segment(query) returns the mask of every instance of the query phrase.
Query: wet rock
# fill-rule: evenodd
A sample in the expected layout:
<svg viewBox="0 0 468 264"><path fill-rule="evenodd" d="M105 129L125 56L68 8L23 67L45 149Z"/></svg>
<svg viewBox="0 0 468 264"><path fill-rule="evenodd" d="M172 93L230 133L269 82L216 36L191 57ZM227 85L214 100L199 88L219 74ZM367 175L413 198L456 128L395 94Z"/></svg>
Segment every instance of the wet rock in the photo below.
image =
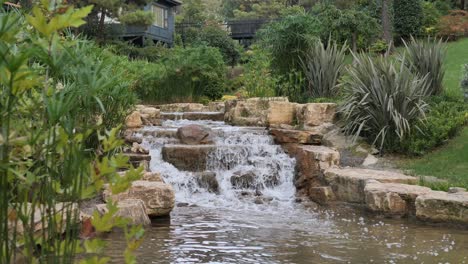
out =
<svg viewBox="0 0 468 264"><path fill-rule="evenodd" d="M379 182L386 183L416 184L419 180L417 178L409 176L396 172L376 170L353 168L345 168L341 169L337 168L331 168L326 170L324 174L326 182L331 186L338 200L353 203L365 203L365 194L364 189L368 180L375 180Z"/></svg>
<svg viewBox="0 0 468 264"><path fill-rule="evenodd" d="M151 160L151 156L149 154L133 153L125 153L123 154L129 157L129 162L135 167L143 166L146 168L147 165L146 164Z"/></svg>
<svg viewBox="0 0 468 264"><path fill-rule="evenodd" d="M125 124L127 128L141 128L143 125L143 123L140 112L138 111L134 111L128 116L127 117L125 121Z"/></svg>
<svg viewBox="0 0 468 264"><path fill-rule="evenodd" d="M468 225L468 192L450 193L435 191L433 191L426 194L418 196L416 199L416 215L418 219L433 222L450 222Z"/></svg>
<svg viewBox="0 0 468 264"><path fill-rule="evenodd" d="M180 207L188 207L189 205L189 203L177 203L177 205L175 206Z"/></svg>
<svg viewBox="0 0 468 264"><path fill-rule="evenodd" d="M323 135L319 133L315 133L311 131L294 130L284 129L279 129L271 128L270 133L274 138L275 142L278 144L290 143L307 144L311 144L320 145Z"/></svg>
<svg viewBox="0 0 468 264"><path fill-rule="evenodd" d="M219 121L223 121L224 119L224 112L187 112L183 114L183 119L190 120L206 120Z"/></svg>
<svg viewBox="0 0 468 264"><path fill-rule="evenodd" d="M146 226L151 224L151 221L146 213L144 201L137 199L126 199L118 202L117 204L118 210L115 216L122 217L130 220L130 223L134 225L141 225ZM107 204L100 204L96 206L96 210L102 215L108 212Z"/></svg>
<svg viewBox="0 0 468 264"><path fill-rule="evenodd" d="M212 152L216 150L216 145L165 145L162 150L162 154L163 160L171 164L180 170L187 171L198 172L206 170L208 155Z"/></svg>
<svg viewBox="0 0 468 264"><path fill-rule="evenodd" d="M256 175L254 171L248 171L246 172L236 172L231 176L230 181L234 189L255 189L256 187Z"/></svg>
<svg viewBox="0 0 468 264"><path fill-rule="evenodd" d="M142 176L141 180L145 181L156 182L163 182L163 179L160 173L156 172L144 172L143 176Z"/></svg>
<svg viewBox="0 0 468 264"><path fill-rule="evenodd" d="M310 188L323 186L322 172L330 167L339 165L340 156L338 151L334 149L322 146L306 145L289 146L291 152L296 159L296 176L294 180L294 183L298 191L298 195L309 195Z"/></svg>
<svg viewBox="0 0 468 264"><path fill-rule="evenodd" d="M211 129L205 126L198 125L192 124L194 125L189 125L181 127L177 130L177 137L183 144L194 145L199 145L214 144L214 135Z"/></svg>
<svg viewBox="0 0 468 264"><path fill-rule="evenodd" d="M135 142L134 142L131 147L130 151L134 153L149 154L149 150L146 149L142 147L139 143Z"/></svg>
<svg viewBox="0 0 468 264"><path fill-rule="evenodd" d="M295 116L296 104L294 103L278 101L269 102L267 117L267 125L271 127L278 127L283 124L290 125L295 125Z"/></svg>
<svg viewBox="0 0 468 264"><path fill-rule="evenodd" d="M254 203L257 204L263 204L268 203L274 200L273 199L272 197L267 197L261 196L263 197L257 197L254 199Z"/></svg>
<svg viewBox="0 0 468 264"><path fill-rule="evenodd" d="M309 189L309 197L312 201L322 205L327 204L330 202L335 200L335 196L330 186L323 186L321 187L313 187Z"/></svg>
<svg viewBox="0 0 468 264"><path fill-rule="evenodd" d="M207 172L198 173L194 174L194 177L196 177L196 180L199 186L205 189L210 192L217 193L219 192L219 184L216 177L216 173L207 171Z"/></svg>
<svg viewBox="0 0 468 264"><path fill-rule="evenodd" d="M205 110L205 106L203 104L193 103L173 103L175 104L170 104L160 105L159 107L162 112L201 112Z"/></svg>
<svg viewBox="0 0 468 264"><path fill-rule="evenodd" d="M383 214L386 216L410 216L415 215L416 211L415 206L415 201L418 196L431 192L430 188L414 185L395 183L381 183L377 181L368 181L364 189L365 195L365 203L368 209L371 211Z"/></svg>
<svg viewBox="0 0 468 264"><path fill-rule="evenodd" d="M310 126L319 126L325 123L333 123L336 115L336 111L337 105L333 103L310 103L302 105L296 105L296 119L298 120L299 124L305 127Z"/></svg>
<svg viewBox="0 0 468 264"><path fill-rule="evenodd" d="M109 189L105 189L103 193L104 198L106 201L111 200L115 202L119 202L128 199L139 199L143 201L145 205L146 214L151 217L164 216L169 215L174 206L175 202L175 194L173 188L169 185L162 182L138 181L134 181L128 191L118 194L112 194Z"/></svg>

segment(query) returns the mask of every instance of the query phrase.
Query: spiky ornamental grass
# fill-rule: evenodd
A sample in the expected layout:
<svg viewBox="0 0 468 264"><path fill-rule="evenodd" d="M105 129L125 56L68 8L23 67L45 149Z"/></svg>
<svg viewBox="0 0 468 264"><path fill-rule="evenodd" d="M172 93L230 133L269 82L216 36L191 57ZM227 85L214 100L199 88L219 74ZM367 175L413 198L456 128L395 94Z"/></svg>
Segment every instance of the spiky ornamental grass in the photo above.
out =
<svg viewBox="0 0 468 264"><path fill-rule="evenodd" d="M301 59L301 65L308 82L307 95L313 98L332 98L337 96L337 84L345 66L345 53L347 49L346 44L340 47L334 42L328 41L326 48L321 41L317 41L305 55L305 60Z"/></svg>
<svg viewBox="0 0 468 264"><path fill-rule="evenodd" d="M416 121L424 119L427 106L423 96L427 93L428 85L425 77L421 78L411 73L403 63L399 65L384 57L374 59L365 55L354 55L354 63L349 70L349 79L344 87L345 99L340 107L340 111L343 116L345 132L356 137L363 136L367 138L382 151L386 147L388 147L404 138L411 130Z"/></svg>
<svg viewBox="0 0 468 264"><path fill-rule="evenodd" d="M445 70L443 65L446 53L446 48L444 42L440 39L438 40L430 37L426 40L417 40L412 37L410 42L408 43L404 41L405 48L404 52L400 56L400 61L402 61L410 71L417 75L421 78L427 76L426 80L429 84L429 88L426 95L440 95L443 91L443 81L445 73Z"/></svg>

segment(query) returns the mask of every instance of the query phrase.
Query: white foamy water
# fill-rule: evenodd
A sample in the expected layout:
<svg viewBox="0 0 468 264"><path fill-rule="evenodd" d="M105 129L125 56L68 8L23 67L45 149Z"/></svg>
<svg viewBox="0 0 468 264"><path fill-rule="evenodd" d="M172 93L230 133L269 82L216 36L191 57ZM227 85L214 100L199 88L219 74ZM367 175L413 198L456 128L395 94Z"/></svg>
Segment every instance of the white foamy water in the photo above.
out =
<svg viewBox="0 0 468 264"><path fill-rule="evenodd" d="M150 167L152 171L160 172L166 182L174 187L176 194L176 202L193 204L201 206L234 208L247 208L262 207L259 203L266 201L271 205L289 206L294 202L295 188L293 183L295 160L289 157L279 146L274 144L273 140L264 128L235 127L224 124L224 122L176 120L174 121L165 121L161 127L147 127L142 131L157 131L150 136L145 136L143 146L149 150L152 157ZM209 154L206 167L206 171L214 172L219 186L219 193L210 192L198 183L193 172L182 171L163 160L161 152L164 144L177 144L177 140L171 136L163 137L162 134L173 134L179 127L195 123L210 127L216 135L215 142L218 148ZM254 179L248 181L248 186L233 186L231 178L236 175L243 175L247 178Z"/></svg>

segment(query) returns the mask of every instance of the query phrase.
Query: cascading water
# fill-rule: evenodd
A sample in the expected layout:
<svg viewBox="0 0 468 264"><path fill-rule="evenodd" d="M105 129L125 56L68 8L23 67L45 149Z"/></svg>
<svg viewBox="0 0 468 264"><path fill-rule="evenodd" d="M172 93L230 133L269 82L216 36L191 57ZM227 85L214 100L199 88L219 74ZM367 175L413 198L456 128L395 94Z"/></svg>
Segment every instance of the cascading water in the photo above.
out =
<svg viewBox="0 0 468 264"><path fill-rule="evenodd" d="M177 120L165 122L160 127L147 127L140 132L144 139L144 147L151 150L151 169L161 173L165 180L174 187L178 204L171 213L170 223L156 223L151 227L145 228L145 241L137 251L138 263L327 263L468 263L468 231L446 228L436 228L413 223L409 221L370 218L358 210L343 208L328 211L319 209L295 202L295 189L293 184L294 160L288 157L279 146L274 145L264 128L231 127L222 122ZM210 191L199 182L196 173L181 171L162 159L162 149L165 144L179 144L174 136L177 128L190 124L198 124L210 127L216 134L216 149L210 153L206 165L206 170L216 174L218 193ZM123 234L113 233L108 239L112 245L108 253L117 259L112 263L123 263L123 259L118 258L126 244Z"/></svg>
<svg viewBox="0 0 468 264"><path fill-rule="evenodd" d="M171 184L175 189L177 202L208 206L245 207L254 206L265 201L274 204L288 204L294 201L295 188L293 182L295 160L289 157L279 146L274 144L273 140L266 130L262 128L245 128L226 125L222 122L178 120L174 121L165 121L161 127L148 127L142 133L151 134L147 132L152 130L154 136L145 136L143 146L149 149L152 158L150 166L152 171L160 172L167 183ZM206 170L215 173L218 184L218 193L211 192L197 180L196 173L179 170L171 164L164 161L161 154L163 145L177 143L176 139L172 137L165 137L160 135L174 134L179 127L194 123L210 127L217 136L215 140L217 148L208 155Z"/></svg>

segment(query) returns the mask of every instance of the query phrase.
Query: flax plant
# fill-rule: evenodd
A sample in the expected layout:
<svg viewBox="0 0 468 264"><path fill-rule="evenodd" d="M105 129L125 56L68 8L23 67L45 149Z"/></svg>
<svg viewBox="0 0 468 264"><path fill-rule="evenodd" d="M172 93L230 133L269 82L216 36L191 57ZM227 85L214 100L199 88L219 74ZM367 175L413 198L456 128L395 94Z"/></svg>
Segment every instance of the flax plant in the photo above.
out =
<svg viewBox="0 0 468 264"><path fill-rule="evenodd" d="M344 87L345 99L340 108L344 123L344 128L347 133L356 136L363 136L367 138L381 150L404 138L410 133L412 125L424 120L427 105L423 98L427 93L429 86L425 78L421 79L413 74L406 68L404 63L397 65L386 57L381 57L374 59L368 56L353 54L355 63L349 70L349 79Z"/></svg>
<svg viewBox="0 0 468 264"><path fill-rule="evenodd" d="M60 82L52 78L54 70L65 67L68 62L65 58L75 44L67 40L63 33L65 29L82 25L83 19L91 10L91 6L78 9L63 5L57 1L52 4L44 0L32 9L32 14L24 16L18 12L0 10L0 201L0 263L73 263L77 252L97 253L103 249L104 243L96 238L82 243L79 239L79 202L96 194L107 181L113 193L118 193L128 188L131 180L139 179L142 169L131 168L123 154L116 154L123 141L118 138L118 128L105 133L100 119L83 120L79 106L98 104L105 110L101 100L94 94L78 94L70 92L77 85L72 82ZM115 205L109 204L109 213L102 215L94 214L92 222L98 232L107 232L113 227L122 227L127 235L129 246L124 256L129 264L135 262L132 252L139 244L143 231L137 227L129 229L125 220L114 216L117 209ZM83 259L80 263L105 263L108 258L95 256L89 259ZM88 142L93 136L98 138L99 152L89 148ZM103 80L92 75L87 75L94 87ZM125 177L119 177L116 171L121 168L130 169ZM97 112L87 116L96 116Z"/></svg>

